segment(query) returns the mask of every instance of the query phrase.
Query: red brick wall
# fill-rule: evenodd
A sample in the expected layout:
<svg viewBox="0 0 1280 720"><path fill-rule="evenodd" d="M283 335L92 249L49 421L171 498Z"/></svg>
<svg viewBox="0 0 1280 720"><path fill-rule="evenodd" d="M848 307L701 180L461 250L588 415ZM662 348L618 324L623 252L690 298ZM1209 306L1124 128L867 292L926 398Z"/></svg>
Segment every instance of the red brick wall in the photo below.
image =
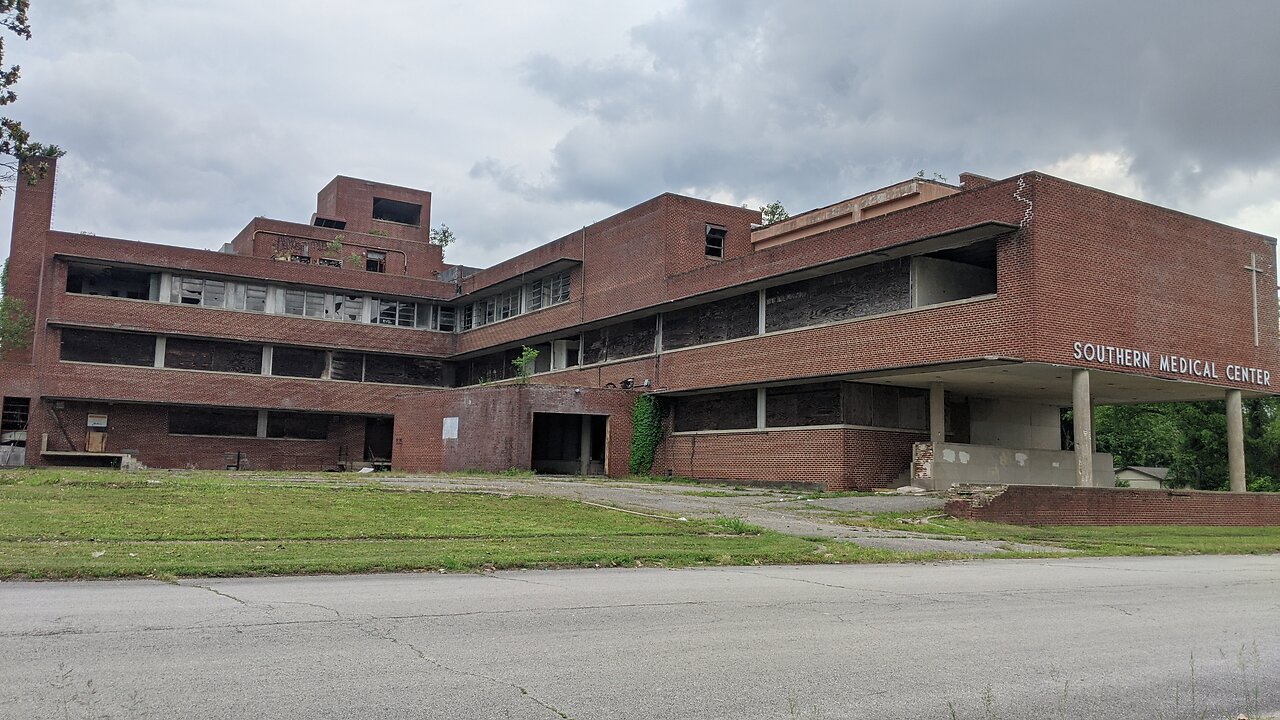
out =
<svg viewBox="0 0 1280 720"><path fill-rule="evenodd" d="M1248 526L1280 525L1280 494L1254 493L1239 494L1201 491L1111 488L1080 488L1012 485L987 503L978 505L966 498L949 500L945 511L952 516L966 519L1025 525L1146 525L1150 524Z"/></svg>
<svg viewBox="0 0 1280 720"><path fill-rule="evenodd" d="M403 396L396 404L394 468L417 472L436 472L474 469L495 471L530 468L533 413L564 413L608 416L607 433L606 472L610 477L627 475L632 431L630 412L635 392L622 390L578 388L528 384L491 386L437 391ZM442 425L444 417L459 417L458 440L443 440Z"/></svg>
<svg viewBox="0 0 1280 720"><path fill-rule="evenodd" d="M219 469L226 468L225 453L245 452L252 469L264 470L273 469L323 470L335 468L343 451L350 460L362 459L365 428L365 418L342 416L335 418L327 440L293 440L172 435L168 433L168 407L145 405L66 402L63 408L55 410L52 403L44 402L32 407L32 421L40 420L29 436L27 455L29 464L59 464L57 458L42 458L39 452L42 433L47 433L49 451L84 451L88 413L104 413L108 415L107 452L137 451L136 457L148 467Z"/></svg>
<svg viewBox="0 0 1280 720"><path fill-rule="evenodd" d="M919 434L857 428L799 428L733 432L686 433L667 436L657 452L652 473L660 475L670 470L674 475L707 480L747 481L784 484L820 485L830 490L866 490L893 486L899 475L909 468L912 443L924 438Z"/></svg>

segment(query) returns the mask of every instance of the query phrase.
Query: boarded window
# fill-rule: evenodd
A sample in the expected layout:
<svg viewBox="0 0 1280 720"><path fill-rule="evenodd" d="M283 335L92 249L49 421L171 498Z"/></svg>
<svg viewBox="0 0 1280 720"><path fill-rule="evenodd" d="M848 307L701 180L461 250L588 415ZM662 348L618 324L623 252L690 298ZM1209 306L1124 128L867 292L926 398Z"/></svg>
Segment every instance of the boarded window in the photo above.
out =
<svg viewBox="0 0 1280 720"><path fill-rule="evenodd" d="M174 408L169 411L169 433L179 435L195 435L253 437L257 437L258 412L253 410L237 410L202 408Z"/></svg>
<svg viewBox="0 0 1280 720"><path fill-rule="evenodd" d="M287 377L320 378L324 373L326 362L326 353L322 350L292 347L275 346L273 350L272 367L271 375Z"/></svg>
<svg viewBox="0 0 1280 720"><path fill-rule="evenodd" d="M155 336L136 334L65 328L61 332L60 358L65 361L71 361L143 366L153 366L155 361Z"/></svg>
<svg viewBox="0 0 1280 720"><path fill-rule="evenodd" d="M674 400L674 427L677 432L690 431L756 428L757 412L756 390L747 390L680 397Z"/></svg>
<svg viewBox="0 0 1280 720"><path fill-rule="evenodd" d="M927 391L922 389L854 383L846 383L844 391L844 417L847 424L892 428L924 430L927 426Z"/></svg>
<svg viewBox="0 0 1280 720"><path fill-rule="evenodd" d="M614 325L584 333L585 351L584 362L588 364L652 354L655 350L656 332L656 316Z"/></svg>
<svg viewBox="0 0 1280 720"><path fill-rule="evenodd" d="M435 359L369 354L365 358L365 382L419 385L430 385L437 386L442 384L442 363Z"/></svg>
<svg viewBox="0 0 1280 720"><path fill-rule="evenodd" d="M753 292L668 313L663 316L663 349L669 350L748 336L756 334L759 326L758 311L758 294Z"/></svg>
<svg viewBox="0 0 1280 720"><path fill-rule="evenodd" d="M838 382L820 384L770 388L766 389L766 427L781 427L840 424L842 421L841 386Z"/></svg>
<svg viewBox="0 0 1280 720"><path fill-rule="evenodd" d="M327 439L332 417L326 414L278 412L273 411L268 413L266 432L267 437L272 438L295 439L310 439L314 440Z"/></svg>
<svg viewBox="0 0 1280 720"><path fill-rule="evenodd" d="M257 374L261 374L262 352L261 346L248 344L181 338L169 338L166 342L164 364L166 368Z"/></svg>
<svg viewBox="0 0 1280 720"><path fill-rule="evenodd" d="M832 322L869 315L910 308L910 266L908 260L895 260L766 289L766 317L765 330L769 332Z"/></svg>
<svg viewBox="0 0 1280 720"><path fill-rule="evenodd" d="M330 377L335 380L358 381L364 381L364 360L365 356L361 353L334 351L332 355Z"/></svg>

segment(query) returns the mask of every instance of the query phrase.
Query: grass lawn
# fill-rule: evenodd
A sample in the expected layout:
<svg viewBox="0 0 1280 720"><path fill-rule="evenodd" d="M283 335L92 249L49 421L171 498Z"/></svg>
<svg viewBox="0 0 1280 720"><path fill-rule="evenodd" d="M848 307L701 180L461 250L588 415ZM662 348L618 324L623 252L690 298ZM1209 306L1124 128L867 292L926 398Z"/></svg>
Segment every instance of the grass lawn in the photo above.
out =
<svg viewBox="0 0 1280 720"><path fill-rule="evenodd" d="M852 525L962 537L969 539L1051 545L1078 550L1084 555L1108 556L1206 554L1266 554L1280 552L1280 527L1190 526L1159 525L1121 526L1021 526L934 517L938 511L913 513L886 513L868 517L845 517L844 521ZM927 523L921 524L902 521L927 519Z"/></svg>
<svg viewBox="0 0 1280 720"><path fill-rule="evenodd" d="M882 562L954 558L958 555L898 553L769 533L734 521L688 521L637 516L559 499L460 493L438 493L386 487L355 475L326 475L321 482L298 482L285 474L247 479L230 473L160 472L127 473L76 469L19 469L0 472L0 577L65 578L146 576L163 577L348 572L590 566Z"/></svg>

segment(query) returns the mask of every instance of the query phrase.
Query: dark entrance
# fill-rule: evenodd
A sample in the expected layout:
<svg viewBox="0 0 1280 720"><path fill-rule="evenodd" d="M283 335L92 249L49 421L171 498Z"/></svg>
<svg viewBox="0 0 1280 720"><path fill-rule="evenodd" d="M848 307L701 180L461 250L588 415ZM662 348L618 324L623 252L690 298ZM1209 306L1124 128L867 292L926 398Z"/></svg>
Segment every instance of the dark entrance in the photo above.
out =
<svg viewBox="0 0 1280 720"><path fill-rule="evenodd" d="M390 418L367 418L366 423L363 459L377 467L381 466L390 467L392 452L392 443L394 420Z"/></svg>
<svg viewBox="0 0 1280 720"><path fill-rule="evenodd" d="M554 413L534 413L533 423L531 467L535 472L553 474L570 474L605 475L605 465L607 430L607 416Z"/></svg>

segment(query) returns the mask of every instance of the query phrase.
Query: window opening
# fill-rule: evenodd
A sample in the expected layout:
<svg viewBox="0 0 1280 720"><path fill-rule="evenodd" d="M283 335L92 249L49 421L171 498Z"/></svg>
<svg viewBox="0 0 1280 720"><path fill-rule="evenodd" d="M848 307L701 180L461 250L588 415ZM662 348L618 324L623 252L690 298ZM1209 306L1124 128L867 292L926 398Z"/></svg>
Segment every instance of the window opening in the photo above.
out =
<svg viewBox="0 0 1280 720"><path fill-rule="evenodd" d="M373 202L372 215L373 219L415 226L420 225L422 206L418 204L382 198L374 197Z"/></svg>
<svg viewBox="0 0 1280 720"><path fill-rule="evenodd" d="M707 258L722 259L724 251L724 244L727 233L727 229L723 226L713 225L708 223L705 227L705 254Z"/></svg>
<svg viewBox="0 0 1280 720"><path fill-rule="evenodd" d="M345 229L346 225L346 221L317 216L313 222L314 226L333 229Z"/></svg>
<svg viewBox="0 0 1280 720"><path fill-rule="evenodd" d="M381 251L375 251L371 250L366 252L366 270L371 272L386 273L386 253Z"/></svg>

